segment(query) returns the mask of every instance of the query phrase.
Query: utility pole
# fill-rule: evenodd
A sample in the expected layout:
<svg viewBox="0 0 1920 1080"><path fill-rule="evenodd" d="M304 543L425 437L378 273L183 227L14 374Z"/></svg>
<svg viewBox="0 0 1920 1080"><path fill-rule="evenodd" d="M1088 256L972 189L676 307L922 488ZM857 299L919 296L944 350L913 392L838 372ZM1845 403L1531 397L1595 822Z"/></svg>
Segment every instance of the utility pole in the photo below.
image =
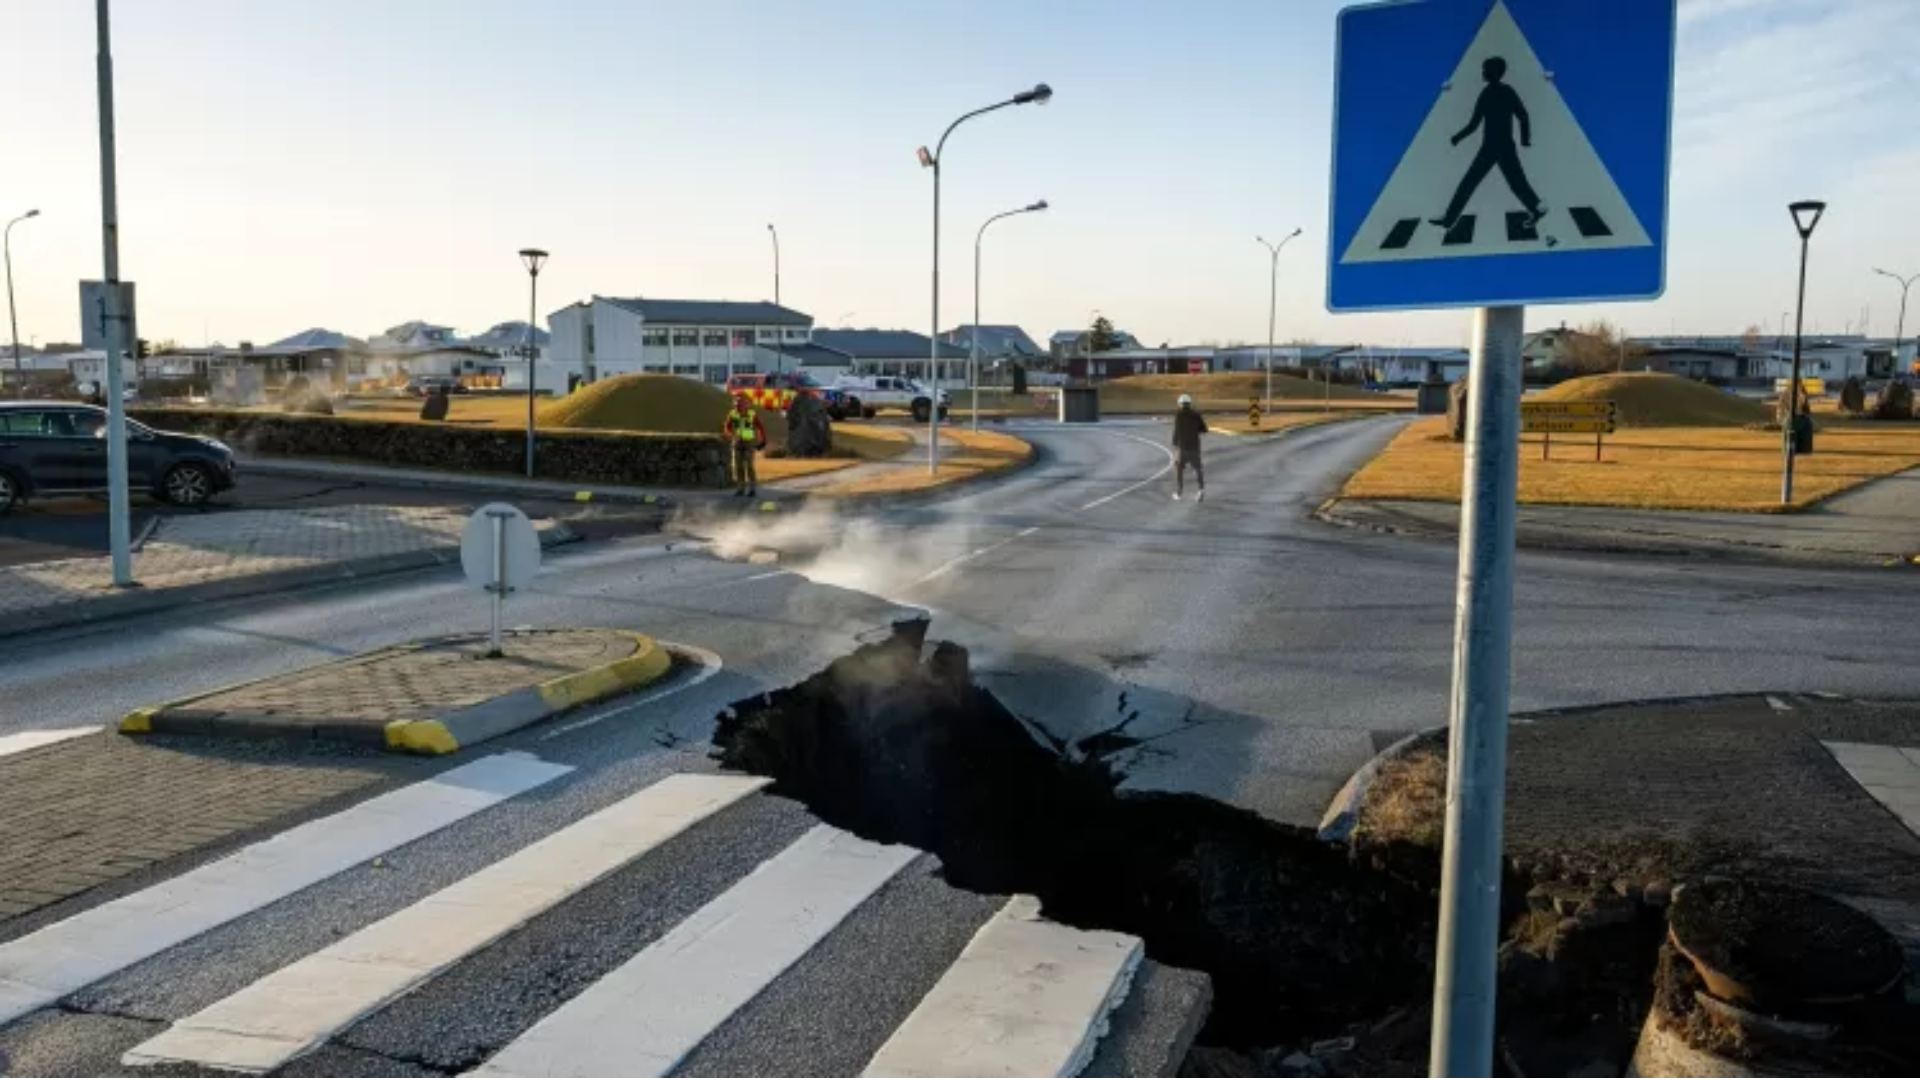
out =
<svg viewBox="0 0 1920 1080"><path fill-rule="evenodd" d="M123 588L134 586L131 563L127 433L124 400L123 350L125 333L123 302L119 272L117 205L117 181L109 0L96 0L97 66L104 269L103 280L105 315L104 333L108 423L107 436L109 500L109 536L113 585Z"/></svg>
<svg viewBox="0 0 1920 1080"><path fill-rule="evenodd" d="M1292 239L1301 235L1302 230L1297 228L1276 245L1257 235L1256 241L1268 249L1271 257L1270 276L1270 298L1266 357L1265 361L1266 383L1264 411L1270 415L1273 407L1272 394L1272 362L1275 343L1275 327L1277 307L1277 266L1280 253Z"/></svg>
<svg viewBox="0 0 1920 1080"><path fill-rule="evenodd" d="M13 227L20 222L37 217L41 211L37 209L29 209L26 213L9 221L4 230L4 237L0 239L0 247L4 247L5 275L11 334L11 344L14 374L17 380L23 368L18 331L10 250L10 234Z"/></svg>
<svg viewBox="0 0 1920 1080"><path fill-rule="evenodd" d="M1902 339L1904 335L1904 322L1907 306L1908 291L1915 281L1920 280L1920 274L1904 276L1876 267L1873 272L1877 275L1888 277L1901 285L1901 301L1899 307L1893 344L1894 376L1899 377L1904 373L1899 370L1902 355L1901 351Z"/></svg>

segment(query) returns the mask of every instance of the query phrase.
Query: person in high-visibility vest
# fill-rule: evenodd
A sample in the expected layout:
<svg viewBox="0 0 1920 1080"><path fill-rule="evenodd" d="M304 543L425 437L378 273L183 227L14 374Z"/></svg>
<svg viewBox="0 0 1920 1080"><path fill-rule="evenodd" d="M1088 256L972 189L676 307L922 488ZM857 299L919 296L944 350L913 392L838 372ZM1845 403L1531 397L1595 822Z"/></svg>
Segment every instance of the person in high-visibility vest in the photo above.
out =
<svg viewBox="0 0 1920 1080"><path fill-rule="evenodd" d="M747 393L743 391L736 394L733 407L724 419L722 431L731 448L732 473L736 484L736 496L742 495L751 496L757 493L756 452L765 446L767 439L766 431Z"/></svg>

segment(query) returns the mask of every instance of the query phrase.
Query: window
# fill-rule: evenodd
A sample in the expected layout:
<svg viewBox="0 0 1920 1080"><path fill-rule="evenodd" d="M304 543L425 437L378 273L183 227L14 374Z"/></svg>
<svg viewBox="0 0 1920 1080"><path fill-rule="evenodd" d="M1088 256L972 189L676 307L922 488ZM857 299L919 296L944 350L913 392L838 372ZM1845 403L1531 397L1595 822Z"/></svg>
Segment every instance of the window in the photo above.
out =
<svg viewBox="0 0 1920 1080"><path fill-rule="evenodd" d="M45 419L47 414L37 411L8 411L0 414L0 432L18 435L39 435L45 433Z"/></svg>
<svg viewBox="0 0 1920 1080"><path fill-rule="evenodd" d="M721 329L708 329L703 332L703 346L711 348L722 348L726 347L728 339L726 331Z"/></svg>
<svg viewBox="0 0 1920 1080"><path fill-rule="evenodd" d="M751 348L754 343L753 331L749 329L736 329L731 332L731 343L733 348L740 349Z"/></svg>
<svg viewBox="0 0 1920 1080"><path fill-rule="evenodd" d="M643 347L656 348L665 348L668 343L667 331L663 329L644 328L642 332L642 341Z"/></svg>
<svg viewBox="0 0 1920 1080"><path fill-rule="evenodd" d="M674 364L672 370L672 374L683 376L697 376L700 372L700 366L695 364Z"/></svg>
<svg viewBox="0 0 1920 1080"><path fill-rule="evenodd" d="M808 331L804 328L788 328L785 332L785 340L789 342L806 342L808 338Z"/></svg>
<svg viewBox="0 0 1920 1080"><path fill-rule="evenodd" d="M763 343L776 342L779 340L778 331L773 329L761 328L756 331L758 341Z"/></svg>
<svg viewBox="0 0 1920 1080"><path fill-rule="evenodd" d="M592 355L595 351L595 326L590 322L585 325L585 350L587 354Z"/></svg>
<svg viewBox="0 0 1920 1080"><path fill-rule="evenodd" d="M670 330L672 345L676 347L692 347L698 345L698 331L690 327L677 327Z"/></svg>
<svg viewBox="0 0 1920 1080"><path fill-rule="evenodd" d="M752 375L757 373L757 365L750 363L737 363L732 366L732 369L736 375Z"/></svg>
<svg viewBox="0 0 1920 1080"><path fill-rule="evenodd" d="M724 384L728 379L727 368L723 365L705 367L704 371L705 381L711 384Z"/></svg>

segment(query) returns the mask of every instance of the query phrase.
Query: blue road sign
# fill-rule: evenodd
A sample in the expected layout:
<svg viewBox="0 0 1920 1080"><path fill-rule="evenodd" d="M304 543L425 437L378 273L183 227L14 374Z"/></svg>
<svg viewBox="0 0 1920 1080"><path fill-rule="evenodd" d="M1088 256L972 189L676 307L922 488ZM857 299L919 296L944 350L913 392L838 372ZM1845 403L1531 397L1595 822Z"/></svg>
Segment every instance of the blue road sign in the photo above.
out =
<svg viewBox="0 0 1920 1080"><path fill-rule="evenodd" d="M1328 308L1336 312L1657 298L1664 288L1677 0L1397 0L1347 8L1338 17L1333 163L1329 241Z"/></svg>

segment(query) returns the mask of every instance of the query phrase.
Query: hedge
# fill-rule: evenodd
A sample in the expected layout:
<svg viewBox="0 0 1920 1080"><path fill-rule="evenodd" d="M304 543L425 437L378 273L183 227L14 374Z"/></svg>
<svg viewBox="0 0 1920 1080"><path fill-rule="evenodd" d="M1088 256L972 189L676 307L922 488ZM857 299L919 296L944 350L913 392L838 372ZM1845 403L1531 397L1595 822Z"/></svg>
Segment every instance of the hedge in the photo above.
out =
<svg viewBox="0 0 1920 1080"><path fill-rule="evenodd" d="M215 436L250 454L355 460L384 465L512 475L524 475L525 432L497 428L401 422L339 416L274 414L236 410L158 407L129 409L129 415L155 429ZM536 459L536 477L570 482L715 488L729 485L725 442L719 435L653 434L576 430L540 431Z"/></svg>

